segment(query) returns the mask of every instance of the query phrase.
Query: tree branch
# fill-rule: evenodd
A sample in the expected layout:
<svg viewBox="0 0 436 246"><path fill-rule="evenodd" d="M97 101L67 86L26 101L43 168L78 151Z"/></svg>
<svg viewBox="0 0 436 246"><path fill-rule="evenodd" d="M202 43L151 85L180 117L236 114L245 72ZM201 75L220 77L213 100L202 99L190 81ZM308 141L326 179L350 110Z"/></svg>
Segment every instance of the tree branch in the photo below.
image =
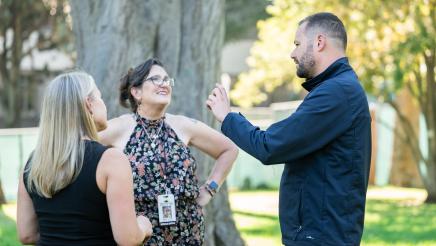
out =
<svg viewBox="0 0 436 246"><path fill-rule="evenodd" d="M406 83L406 86L409 92L411 93L412 97L418 99L418 101L421 101L421 98L419 96L419 92L416 92L416 91L412 86L411 82L407 82L409 83Z"/></svg>
<svg viewBox="0 0 436 246"><path fill-rule="evenodd" d="M414 158L417 162L422 161L427 165L428 161L424 156L420 148L419 143L419 138L417 134L414 130L411 123L401 111L399 107L396 102L392 101L388 101L388 102L395 110L400 121L400 125L401 125L408 143L411 148Z"/></svg>
<svg viewBox="0 0 436 246"><path fill-rule="evenodd" d="M436 89L435 68L436 60L435 62L436 54L436 47L432 47L432 49L429 55L424 54L424 56L426 67L426 75L427 89L428 105L429 109L426 116L428 125L427 128L433 131L436 127L436 98L435 93ZM429 138L433 137L433 132L429 133Z"/></svg>
<svg viewBox="0 0 436 246"><path fill-rule="evenodd" d="M379 123L383 126L392 131L396 137L400 138L400 141L410 144L411 141L407 138L405 133L398 128L390 125L385 121L384 121L377 117L376 120Z"/></svg>
<svg viewBox="0 0 436 246"><path fill-rule="evenodd" d="M418 94L416 97L419 102L421 109L426 113L428 110L427 100L428 101L427 95L424 90L423 87L422 77L420 72L419 71L419 67L418 70L415 69L412 71L414 75L417 82Z"/></svg>

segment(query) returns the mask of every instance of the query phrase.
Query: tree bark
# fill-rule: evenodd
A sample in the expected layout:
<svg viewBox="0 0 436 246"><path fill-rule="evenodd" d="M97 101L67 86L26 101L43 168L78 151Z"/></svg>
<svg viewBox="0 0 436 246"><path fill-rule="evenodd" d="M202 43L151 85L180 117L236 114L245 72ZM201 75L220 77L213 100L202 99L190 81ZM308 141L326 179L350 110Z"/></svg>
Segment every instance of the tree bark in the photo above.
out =
<svg viewBox="0 0 436 246"><path fill-rule="evenodd" d="M426 174L424 179L423 177L424 184L428 193L426 203L436 203L436 96L435 92L436 88L436 76L435 72L436 64L436 47L433 46L433 48L428 56L424 54L424 59L426 67L426 77L425 77L427 88L427 103L426 107L429 109L425 114L426 123L427 131L427 137L428 147L427 151L428 155L428 159L426 167ZM436 23L433 17L432 25L436 29ZM435 16L435 11L433 7L432 12L432 16Z"/></svg>
<svg viewBox="0 0 436 246"><path fill-rule="evenodd" d="M219 78L221 53L224 35L224 0L215 1L183 0L154 1L134 0L107 1L103 0L88 1L83 0L70 1L72 9L73 29L76 38L77 60L79 66L91 74L95 79L102 93L108 109L109 118L116 116L126 111L121 109L118 103L118 87L119 80L129 67L133 67L151 57L157 57L162 61L170 75L176 79L172 101L169 111L177 114L181 114L198 119L210 125L213 123L212 116L205 108L205 101L210 91ZM206 208L206 245L226 245L233 246L244 244L235 226L229 204L226 186L223 186L220 192ZM213 164L211 158L196 152L199 180L203 183Z"/></svg>

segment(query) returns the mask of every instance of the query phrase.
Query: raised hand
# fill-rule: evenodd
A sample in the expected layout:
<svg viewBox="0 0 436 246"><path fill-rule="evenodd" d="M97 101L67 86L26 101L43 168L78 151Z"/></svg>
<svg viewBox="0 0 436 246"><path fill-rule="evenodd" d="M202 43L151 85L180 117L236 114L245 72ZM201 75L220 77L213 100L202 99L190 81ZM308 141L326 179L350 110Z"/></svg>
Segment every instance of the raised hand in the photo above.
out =
<svg viewBox="0 0 436 246"><path fill-rule="evenodd" d="M227 114L231 112L230 103L227 93L223 86L217 83L215 88L214 88L206 101L206 104L210 111L211 110L215 117L219 122L222 122L227 115Z"/></svg>

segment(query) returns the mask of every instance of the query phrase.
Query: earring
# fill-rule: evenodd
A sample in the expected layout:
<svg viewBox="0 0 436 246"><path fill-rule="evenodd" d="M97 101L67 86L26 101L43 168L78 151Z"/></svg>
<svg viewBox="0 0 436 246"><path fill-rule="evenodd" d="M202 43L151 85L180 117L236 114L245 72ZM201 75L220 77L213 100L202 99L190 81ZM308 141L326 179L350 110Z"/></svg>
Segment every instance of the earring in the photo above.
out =
<svg viewBox="0 0 436 246"><path fill-rule="evenodd" d="M141 100L135 100L137 105L137 109L138 111L141 107Z"/></svg>

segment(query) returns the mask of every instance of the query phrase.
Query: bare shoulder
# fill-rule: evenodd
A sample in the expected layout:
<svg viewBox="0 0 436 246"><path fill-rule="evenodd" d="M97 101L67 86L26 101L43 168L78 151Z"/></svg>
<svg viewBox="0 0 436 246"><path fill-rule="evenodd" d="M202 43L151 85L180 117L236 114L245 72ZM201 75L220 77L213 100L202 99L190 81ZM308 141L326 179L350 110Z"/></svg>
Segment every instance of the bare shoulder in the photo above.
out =
<svg viewBox="0 0 436 246"><path fill-rule="evenodd" d="M116 148L108 148L103 154L100 160L100 164L106 169L106 168L110 170L120 170L119 168L124 169L122 168L128 167L128 160L124 153L120 150Z"/></svg>
<svg viewBox="0 0 436 246"><path fill-rule="evenodd" d="M103 153L102 158L111 158L122 159L127 157L122 152L122 151L116 148L109 148Z"/></svg>
<svg viewBox="0 0 436 246"><path fill-rule="evenodd" d="M198 124L200 123L201 125L201 121L182 115L178 115L168 114L167 112L166 117L167 121L172 127L176 127L180 129L187 130L188 130L194 127Z"/></svg>
<svg viewBox="0 0 436 246"><path fill-rule="evenodd" d="M116 127L120 127L121 126L127 122L132 122L134 121L133 114L124 114L118 117L114 118L108 121L108 125Z"/></svg>
<svg viewBox="0 0 436 246"><path fill-rule="evenodd" d="M181 140L188 146L193 136L198 129L203 127L201 126L205 124L203 124L199 121L195 119L182 115L180 115L166 114L166 121L170 126L176 133Z"/></svg>
<svg viewBox="0 0 436 246"><path fill-rule="evenodd" d="M99 138L101 143L107 146L116 146L122 140L121 138L125 135L127 130L128 131L134 127L135 122L132 114L125 114L118 117L112 119L107 122L107 128L99 132Z"/></svg>
<svg viewBox="0 0 436 246"><path fill-rule="evenodd" d="M110 119L107 123L107 128L103 131L106 132L113 132L118 133L124 129L126 128L126 124L134 124L135 121L133 117L133 114L124 114L117 117Z"/></svg>
<svg viewBox="0 0 436 246"><path fill-rule="evenodd" d="M131 169L127 157L119 150L115 148L108 148L103 154L98 164L96 176L96 179L98 187L102 193L106 194L107 188L107 183L109 180L117 182L131 178Z"/></svg>

